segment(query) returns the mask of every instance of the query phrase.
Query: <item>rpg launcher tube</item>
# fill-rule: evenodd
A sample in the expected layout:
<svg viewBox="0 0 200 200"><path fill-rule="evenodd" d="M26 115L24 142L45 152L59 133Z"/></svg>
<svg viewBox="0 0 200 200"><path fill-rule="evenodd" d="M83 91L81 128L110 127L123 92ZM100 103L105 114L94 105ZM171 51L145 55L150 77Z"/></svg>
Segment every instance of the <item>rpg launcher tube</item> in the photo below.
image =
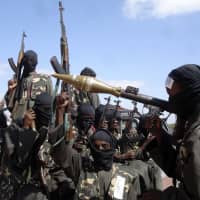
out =
<svg viewBox="0 0 200 200"><path fill-rule="evenodd" d="M79 75L75 76L77 75L58 74L57 73L52 76L62 80L67 83L71 84L76 88L80 90L83 90L89 92L100 93L104 93L111 94L115 96L120 96L121 88L114 87L110 86L109 85L102 82L92 77Z"/></svg>
<svg viewBox="0 0 200 200"><path fill-rule="evenodd" d="M104 93L111 94L118 97L122 97L127 99L134 100L138 102L154 106L160 107L162 111L166 111L170 112L169 106L167 101L157 98L146 95L140 94L135 94L128 92L127 92L119 87L114 87L107 84L94 78L95 77L83 76L79 75L75 76L76 75L58 74L57 73L52 75L54 77L62 80L67 83L72 84L75 88L89 92L100 93Z"/></svg>

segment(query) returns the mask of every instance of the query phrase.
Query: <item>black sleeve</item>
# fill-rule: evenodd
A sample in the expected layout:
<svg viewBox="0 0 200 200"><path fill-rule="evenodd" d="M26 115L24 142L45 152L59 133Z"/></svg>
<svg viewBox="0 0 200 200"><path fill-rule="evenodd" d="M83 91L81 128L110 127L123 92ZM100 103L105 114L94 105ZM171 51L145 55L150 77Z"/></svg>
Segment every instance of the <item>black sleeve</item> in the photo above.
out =
<svg viewBox="0 0 200 200"><path fill-rule="evenodd" d="M38 133L30 129L22 129L18 127L19 126L13 124L6 129L5 130L3 137L4 137L4 141L7 152L8 155L10 159L9 159L13 166L18 167L16 168L22 169L26 168L30 161L30 157L31 157L34 144Z"/></svg>
<svg viewBox="0 0 200 200"><path fill-rule="evenodd" d="M55 163L59 165L65 172L68 177L69 177L76 183L78 182L79 174L80 176L80 171L82 167L81 162L82 162L80 154L72 148L71 144L65 142L65 141L64 137L63 140L55 146L56 142L60 140L64 135L63 128L63 126L59 126L49 132L49 141L51 145L52 143L52 151L51 151L53 159L54 159Z"/></svg>
<svg viewBox="0 0 200 200"><path fill-rule="evenodd" d="M154 160L167 175L167 176L171 177L175 177L176 161L176 159L177 155L176 150L172 145L172 136L164 129L163 128L161 135L161 143L154 148L153 148L149 151L151 156Z"/></svg>
<svg viewBox="0 0 200 200"><path fill-rule="evenodd" d="M175 177L176 162L177 154L176 150L172 145L172 136L168 134L166 132L162 134L161 141L161 145L159 146L162 156L162 161L163 171L170 177Z"/></svg>

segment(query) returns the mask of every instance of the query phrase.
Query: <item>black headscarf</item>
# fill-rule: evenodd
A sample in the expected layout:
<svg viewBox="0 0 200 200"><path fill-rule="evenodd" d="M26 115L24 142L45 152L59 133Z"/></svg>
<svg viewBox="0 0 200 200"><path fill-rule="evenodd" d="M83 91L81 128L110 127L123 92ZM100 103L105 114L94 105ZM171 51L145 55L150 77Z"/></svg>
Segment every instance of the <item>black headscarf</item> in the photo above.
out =
<svg viewBox="0 0 200 200"><path fill-rule="evenodd" d="M90 127L90 126L94 124L95 112L95 111L92 105L88 103L81 103L78 108L77 111L78 115L77 120L77 124L79 129L79 133L83 133L83 134L87 132Z"/></svg>
<svg viewBox="0 0 200 200"><path fill-rule="evenodd" d="M81 75L87 76L96 77L96 74L94 70L88 67L86 67L80 72L80 76Z"/></svg>
<svg viewBox="0 0 200 200"><path fill-rule="evenodd" d="M25 52L24 55L23 59L22 60L22 66L24 66L22 77L27 77L29 74L30 73L34 71L35 71L36 66L38 62L37 53L32 50L29 50Z"/></svg>
<svg viewBox="0 0 200 200"><path fill-rule="evenodd" d="M32 109L35 111L36 117L36 126L38 130L43 126L48 126L51 118L51 112L52 98L48 93L44 92L39 95L37 95L35 101L34 105Z"/></svg>
<svg viewBox="0 0 200 200"><path fill-rule="evenodd" d="M200 102L200 66L193 64L187 64L189 65L184 65L175 69L170 72L168 76L170 77L176 82L181 85L182 89L182 91L177 94L173 96L169 96L169 104L171 111L177 114L186 119L195 109L197 104Z"/></svg>
<svg viewBox="0 0 200 200"><path fill-rule="evenodd" d="M89 141L90 149L91 149L91 153L94 159L94 166L96 170L106 170L106 171L111 169L112 167L113 161L113 157L115 150L114 148L115 144L114 139L112 135L108 130L103 129L99 129L90 137ZM99 140L104 141L110 144L111 148L112 149L106 150L100 150L96 148L94 144L95 140Z"/></svg>
<svg viewBox="0 0 200 200"><path fill-rule="evenodd" d="M20 64L18 73L17 74L17 82L18 82L15 94L15 99L19 100L20 99L21 99L23 91L24 79L24 78L28 77L31 72L34 72L38 61L36 52L32 51L33 50L29 50L25 52Z"/></svg>

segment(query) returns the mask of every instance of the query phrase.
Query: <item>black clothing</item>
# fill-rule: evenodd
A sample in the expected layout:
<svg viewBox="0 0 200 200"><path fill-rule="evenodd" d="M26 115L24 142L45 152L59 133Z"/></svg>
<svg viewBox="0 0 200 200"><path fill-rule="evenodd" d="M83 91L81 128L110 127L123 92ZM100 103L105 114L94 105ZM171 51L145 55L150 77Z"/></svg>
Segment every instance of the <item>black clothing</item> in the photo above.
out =
<svg viewBox="0 0 200 200"><path fill-rule="evenodd" d="M81 75L87 76L96 77L96 74L94 70L88 67L86 67L80 72L80 76Z"/></svg>
<svg viewBox="0 0 200 200"><path fill-rule="evenodd" d="M51 112L52 98L48 93L44 92L39 95L37 95L35 101L34 105L32 109L35 111L36 117L36 124L37 128L39 128L43 126L48 126L49 123L51 118Z"/></svg>
<svg viewBox="0 0 200 200"><path fill-rule="evenodd" d="M95 169L100 170L105 170L107 171L111 169L112 168L113 160L113 156L115 152L114 138L113 137L109 131L102 129L98 129L89 139L89 143L91 151L91 153L94 159L94 165ZM111 148L112 149L106 150L100 150L96 148L95 143L94 145L95 140L105 141L106 142L110 144Z"/></svg>
<svg viewBox="0 0 200 200"><path fill-rule="evenodd" d="M4 114L5 109L1 109L3 110L0 110L0 128L6 128L7 126L7 120L5 115Z"/></svg>
<svg viewBox="0 0 200 200"><path fill-rule="evenodd" d="M183 90L173 96L169 96L169 104L171 111L186 119L190 114L194 112L195 105L200 101L200 66L192 64L188 65L185 65L173 70L169 73L169 77L170 77L179 84L181 85L182 89Z"/></svg>
<svg viewBox="0 0 200 200"><path fill-rule="evenodd" d="M31 50L29 50L24 53L24 57L22 59L22 66L24 66L22 77L24 77L24 78L28 76L30 72L36 71L35 70L36 66L38 62L37 53Z"/></svg>

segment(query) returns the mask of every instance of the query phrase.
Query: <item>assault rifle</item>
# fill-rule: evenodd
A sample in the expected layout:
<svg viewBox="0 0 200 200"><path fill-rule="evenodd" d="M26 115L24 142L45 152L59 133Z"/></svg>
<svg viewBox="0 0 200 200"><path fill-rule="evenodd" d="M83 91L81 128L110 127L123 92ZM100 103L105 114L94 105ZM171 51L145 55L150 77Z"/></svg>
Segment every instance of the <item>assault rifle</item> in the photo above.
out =
<svg viewBox="0 0 200 200"><path fill-rule="evenodd" d="M12 57L7 59L9 60L8 61L11 68L16 75L17 79L19 75L19 71L22 59L24 55L24 45L25 47L24 43L24 39L26 36L25 32L22 33L21 45L20 50L18 54L17 65L15 63Z"/></svg>
<svg viewBox="0 0 200 200"><path fill-rule="evenodd" d="M69 74L70 73L69 54L68 44L67 39L65 27L63 19L63 11L64 9L60 0L59 3L60 18L61 30L60 46L61 58L61 63L60 65L56 57L54 55L50 60L50 62L53 67L54 71L57 73ZM68 106L68 109L64 115L64 132L68 133L66 135L67 139L68 141L69 139L72 129L70 112L69 107L71 106ZM71 86L63 81L61 85L61 93L64 92L66 92L71 98ZM55 116L56 110L56 106L55 99L57 95L60 82L59 83L59 79L57 79L55 87L54 96L53 112L53 116ZM54 121L55 123L55 117L52 117L52 122L53 126L55 126Z"/></svg>
<svg viewBox="0 0 200 200"><path fill-rule="evenodd" d="M105 119L105 115L110 103L111 97L110 96L107 98L104 99L108 101L107 102L103 110L103 113L102 113L99 121L98 128L101 128L103 125Z"/></svg>
<svg viewBox="0 0 200 200"><path fill-rule="evenodd" d="M20 90L20 78L22 63L22 59L24 55L24 39L26 36L25 32L23 32L22 35L21 46L18 55L17 63L16 65L13 59L14 58L8 58L8 61L14 73L14 79L17 81L16 86L14 86L11 94L9 94L9 98L7 104L8 104L9 110L12 110L15 104L15 102L18 98L19 99L21 91Z"/></svg>

